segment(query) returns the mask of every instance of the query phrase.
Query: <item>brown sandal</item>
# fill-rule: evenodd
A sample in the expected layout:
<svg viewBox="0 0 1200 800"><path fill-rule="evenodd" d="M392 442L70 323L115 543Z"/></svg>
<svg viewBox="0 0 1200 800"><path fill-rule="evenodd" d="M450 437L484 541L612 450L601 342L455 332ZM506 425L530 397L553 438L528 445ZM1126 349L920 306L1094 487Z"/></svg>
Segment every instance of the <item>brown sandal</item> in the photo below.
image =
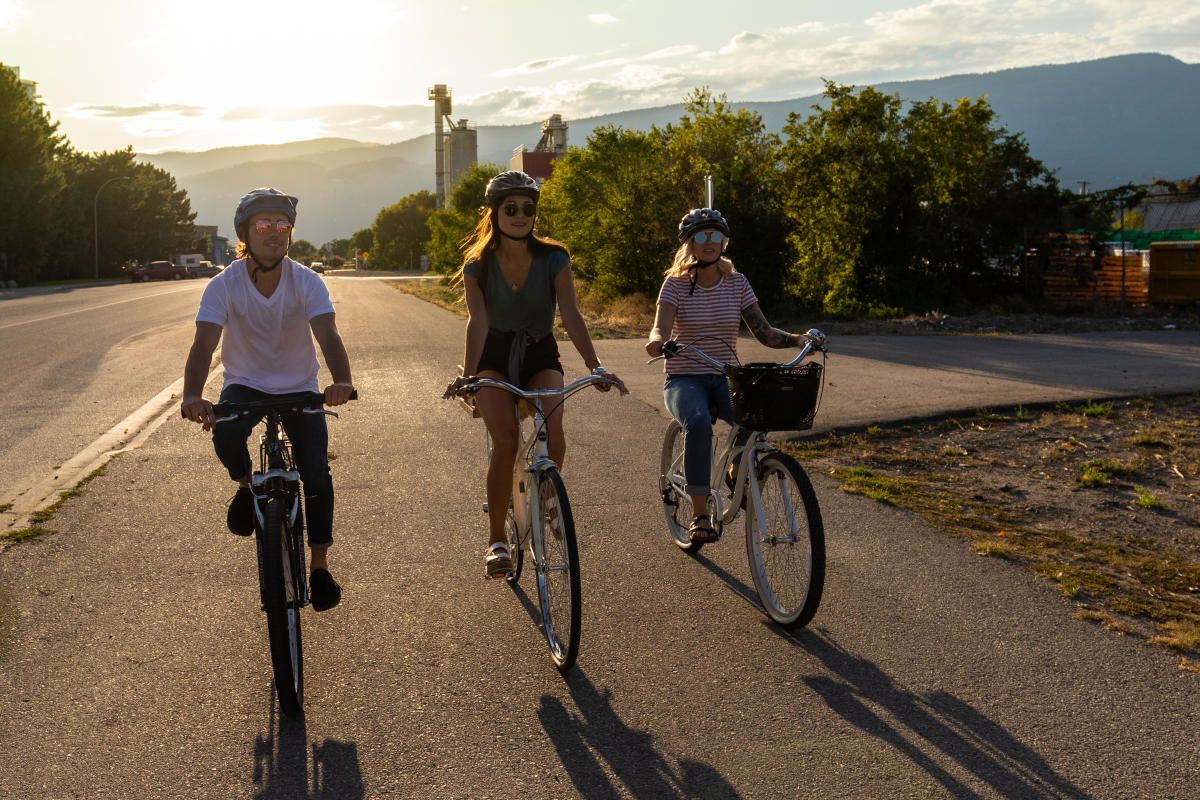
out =
<svg viewBox="0 0 1200 800"><path fill-rule="evenodd" d="M715 542L719 540L719 534L712 526L707 516L699 516L694 518L689 529L689 541L694 544L703 544Z"/></svg>
<svg viewBox="0 0 1200 800"><path fill-rule="evenodd" d="M485 577L489 579L500 579L507 578L515 568L506 542L495 542L487 548L485 563Z"/></svg>

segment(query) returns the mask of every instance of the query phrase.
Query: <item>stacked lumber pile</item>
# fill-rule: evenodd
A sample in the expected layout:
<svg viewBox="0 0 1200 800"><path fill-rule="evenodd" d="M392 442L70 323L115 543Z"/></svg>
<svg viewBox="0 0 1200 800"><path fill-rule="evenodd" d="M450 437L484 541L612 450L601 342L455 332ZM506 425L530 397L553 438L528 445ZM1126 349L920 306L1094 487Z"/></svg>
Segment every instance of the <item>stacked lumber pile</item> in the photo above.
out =
<svg viewBox="0 0 1200 800"><path fill-rule="evenodd" d="M1147 305L1147 288L1143 270L1143 259L1139 256L1098 256L1091 253L1068 249L1054 251L1047 261L1042 275L1044 299L1053 303L1078 305L1085 304L1119 304L1124 291L1124 303L1135 307Z"/></svg>

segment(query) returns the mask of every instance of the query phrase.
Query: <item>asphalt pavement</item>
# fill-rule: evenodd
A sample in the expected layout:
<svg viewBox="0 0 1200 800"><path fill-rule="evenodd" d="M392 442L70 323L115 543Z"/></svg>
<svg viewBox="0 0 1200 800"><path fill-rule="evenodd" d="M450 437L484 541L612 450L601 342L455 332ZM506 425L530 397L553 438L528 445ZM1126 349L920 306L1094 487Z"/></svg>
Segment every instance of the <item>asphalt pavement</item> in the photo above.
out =
<svg viewBox="0 0 1200 800"><path fill-rule="evenodd" d="M600 356L630 384L631 398L586 391L568 402L566 482L580 535L584 582L583 638L578 666L565 676L553 669L538 631L535 592L525 578L516 590L482 579L484 442L480 424L439 396L461 356L463 320L376 281L335 278L329 282L361 397L329 425L338 510L331 564L346 590L344 603L331 612L304 614L307 697L303 719L279 718L271 691L263 620L255 594L254 543L223 531L225 503L232 491L200 429L174 417L108 467L46 524L56 532L0 552L0 797L7 798L619 798L1196 798L1200 752L1194 732L1200 676L1178 668L1178 657L1075 618L1052 586L1011 563L984 558L901 511L841 492L821 475L814 476L828 537L829 573L821 609L807 630L789 634L768 622L756 604L739 526L692 558L668 543L655 486L662 430L661 376L635 341L599 341ZM1196 333L1165 331L1138 334L1025 337L840 337L830 341L826 395L813 433L986 406L1200 390ZM776 355L746 341L743 360ZM569 379L582 365L565 345Z"/></svg>

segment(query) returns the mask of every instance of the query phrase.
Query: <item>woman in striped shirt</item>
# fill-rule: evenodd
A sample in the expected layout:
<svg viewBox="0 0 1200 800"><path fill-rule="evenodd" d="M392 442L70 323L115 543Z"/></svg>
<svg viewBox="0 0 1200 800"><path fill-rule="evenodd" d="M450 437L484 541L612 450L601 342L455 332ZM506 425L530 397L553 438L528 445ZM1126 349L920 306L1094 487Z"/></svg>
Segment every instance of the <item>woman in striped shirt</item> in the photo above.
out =
<svg viewBox="0 0 1200 800"><path fill-rule="evenodd" d="M739 324L743 318L756 339L770 348L801 347L803 337L770 326L747 279L724 253L731 232L727 220L714 208L693 209L683 216L678 228L680 245L660 290L655 321L645 348L651 356L661 355L663 338L698 346L714 358L736 364ZM708 504L712 427L708 404L715 403L720 419L732 421L732 410L728 385L721 371L685 352L665 362L664 401L669 412L685 429L684 471L695 515L690 527L691 541L706 544L719 538L709 519Z"/></svg>

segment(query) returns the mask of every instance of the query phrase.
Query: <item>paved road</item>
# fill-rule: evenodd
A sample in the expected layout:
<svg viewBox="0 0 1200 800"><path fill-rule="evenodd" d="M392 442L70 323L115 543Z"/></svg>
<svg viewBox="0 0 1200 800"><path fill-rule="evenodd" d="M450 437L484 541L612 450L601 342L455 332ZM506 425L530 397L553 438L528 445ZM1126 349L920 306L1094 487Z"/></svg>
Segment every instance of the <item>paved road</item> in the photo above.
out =
<svg viewBox="0 0 1200 800"><path fill-rule="evenodd" d="M482 431L451 403L435 400L461 350L462 321L375 281L329 280L363 397L331 425L339 511L334 565L347 590L341 608L305 619L309 706L303 721L278 719L265 670L265 637L254 594L253 544L222 531L227 485L197 427L171 419L138 449L120 456L49 523L58 533L0 553L0 797L363 798L367 797L698 798L1193 798L1200 771L1194 724L1200 682L1169 654L1070 618L1070 607L1048 586L1015 566L978 557L905 514L841 492L816 476L830 542L828 589L814 625L795 636L777 630L756 609L741 540L735 534L691 559L666 542L653 484L663 417L657 381L634 342L600 341L601 355L634 385L632 398L585 392L570 409L567 481L583 540L584 634L579 666L565 679L552 668L540 642L529 596L481 580ZM846 337L834 343L822 423L850 426L956 407L1196 388L1196 335L1176 332L1129 337L1031 337L1018 349L1012 339L904 339Z"/></svg>

